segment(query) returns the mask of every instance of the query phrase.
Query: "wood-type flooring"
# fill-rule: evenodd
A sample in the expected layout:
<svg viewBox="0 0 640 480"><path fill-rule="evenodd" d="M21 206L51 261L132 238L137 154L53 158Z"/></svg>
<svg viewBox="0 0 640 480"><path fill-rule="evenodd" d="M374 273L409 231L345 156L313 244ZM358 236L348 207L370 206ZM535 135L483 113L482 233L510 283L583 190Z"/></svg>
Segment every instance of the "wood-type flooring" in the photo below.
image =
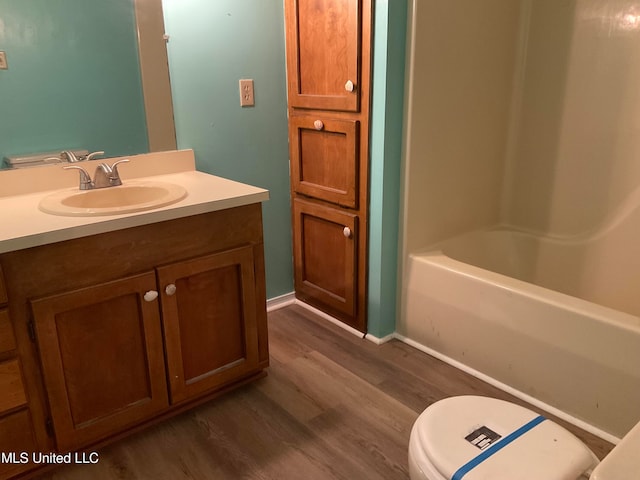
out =
<svg viewBox="0 0 640 480"><path fill-rule="evenodd" d="M41 476L41 480L130 479L179 480L186 479L275 479L279 480L302 479L388 480L408 478L407 461L408 441L412 425L421 411L434 401L453 395L472 394L486 395L523 403L499 390L413 348L395 340L379 346L350 334L296 304L269 314L271 364L267 376L190 411L101 449L98 464L64 466ZM602 457L613 447L607 442L560 421Z"/></svg>

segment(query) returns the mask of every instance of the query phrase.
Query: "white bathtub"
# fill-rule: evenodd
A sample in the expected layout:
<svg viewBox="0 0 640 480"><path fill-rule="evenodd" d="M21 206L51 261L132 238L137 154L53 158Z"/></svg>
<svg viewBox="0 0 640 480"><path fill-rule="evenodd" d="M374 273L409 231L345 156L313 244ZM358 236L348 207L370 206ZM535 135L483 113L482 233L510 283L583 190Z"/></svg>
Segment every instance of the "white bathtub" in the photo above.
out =
<svg viewBox="0 0 640 480"><path fill-rule="evenodd" d="M639 250L634 241L621 256L624 246L614 244L598 235L580 239L552 239L506 230L477 231L451 240L428 251L409 255L406 267L403 307L402 334L427 348L553 407L593 427L593 431L620 438L640 420L640 254L628 255Z"/></svg>

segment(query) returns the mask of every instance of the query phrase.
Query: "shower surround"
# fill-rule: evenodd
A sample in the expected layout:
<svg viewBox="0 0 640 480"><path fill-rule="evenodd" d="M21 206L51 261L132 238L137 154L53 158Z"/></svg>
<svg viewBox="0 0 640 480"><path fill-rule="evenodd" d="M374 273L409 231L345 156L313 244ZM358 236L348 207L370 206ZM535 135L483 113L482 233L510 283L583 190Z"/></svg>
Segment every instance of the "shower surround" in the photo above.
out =
<svg viewBox="0 0 640 480"><path fill-rule="evenodd" d="M640 70L640 1L564 0L451 0L415 0L412 5L405 149L402 243L402 302L398 333L412 341L552 407L608 438L620 437L640 419L640 299Z"/></svg>

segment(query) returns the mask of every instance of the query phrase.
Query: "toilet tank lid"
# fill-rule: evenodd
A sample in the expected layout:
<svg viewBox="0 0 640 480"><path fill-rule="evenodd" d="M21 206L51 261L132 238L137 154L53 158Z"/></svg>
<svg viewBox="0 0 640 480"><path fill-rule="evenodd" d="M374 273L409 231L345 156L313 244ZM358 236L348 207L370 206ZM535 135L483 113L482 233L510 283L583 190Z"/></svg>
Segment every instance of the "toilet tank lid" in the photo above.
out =
<svg viewBox="0 0 640 480"><path fill-rule="evenodd" d="M433 466L447 479L458 480L491 479L548 480L577 478L597 464L597 459L585 445L566 429L528 409L502 400L477 396L461 396L444 399L431 405L420 415L414 426L420 446Z"/></svg>
<svg viewBox="0 0 640 480"><path fill-rule="evenodd" d="M640 423L638 423L631 431L627 433L617 446L612 450L594 470L590 480L629 480L630 475L634 474L638 475L640 471Z"/></svg>

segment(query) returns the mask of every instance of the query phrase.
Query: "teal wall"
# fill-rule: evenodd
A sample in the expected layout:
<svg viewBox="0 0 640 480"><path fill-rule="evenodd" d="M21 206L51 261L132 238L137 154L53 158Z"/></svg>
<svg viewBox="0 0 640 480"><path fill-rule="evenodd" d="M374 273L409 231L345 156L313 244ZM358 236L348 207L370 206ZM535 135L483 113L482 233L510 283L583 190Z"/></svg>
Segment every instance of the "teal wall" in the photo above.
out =
<svg viewBox="0 0 640 480"><path fill-rule="evenodd" d="M289 184L283 2L278 0L164 0L166 30L169 35L169 59L178 144L179 148L194 148L198 169L269 189L272 197L263 206L268 299L291 292L293 288ZM397 245L403 108L404 70L407 0L377 0L375 4L375 42L372 116L369 288L369 333L381 337L395 331L397 278ZM256 107L240 108L237 81L242 78L254 78Z"/></svg>
<svg viewBox="0 0 640 480"><path fill-rule="evenodd" d="M291 221L289 194L288 138L284 38L283 0L163 0L166 31L170 36L168 50L178 147L194 149L199 170L265 188L270 191L270 200L263 204L267 289L267 298L293 292ZM245 78L254 79L255 107L240 107L238 81Z"/></svg>
<svg viewBox="0 0 640 480"><path fill-rule="evenodd" d="M144 110L139 69L133 0L88 1L84 0L0 0L0 50L5 51L9 70L0 70L0 162L5 155L77 148L106 151L108 157L148 151Z"/></svg>
<svg viewBox="0 0 640 480"><path fill-rule="evenodd" d="M402 152L405 57L405 49L407 26L407 0L377 0L375 4L373 78L371 134L369 239L368 325L368 332L379 338L395 331L396 313L398 244L401 159Z"/></svg>

